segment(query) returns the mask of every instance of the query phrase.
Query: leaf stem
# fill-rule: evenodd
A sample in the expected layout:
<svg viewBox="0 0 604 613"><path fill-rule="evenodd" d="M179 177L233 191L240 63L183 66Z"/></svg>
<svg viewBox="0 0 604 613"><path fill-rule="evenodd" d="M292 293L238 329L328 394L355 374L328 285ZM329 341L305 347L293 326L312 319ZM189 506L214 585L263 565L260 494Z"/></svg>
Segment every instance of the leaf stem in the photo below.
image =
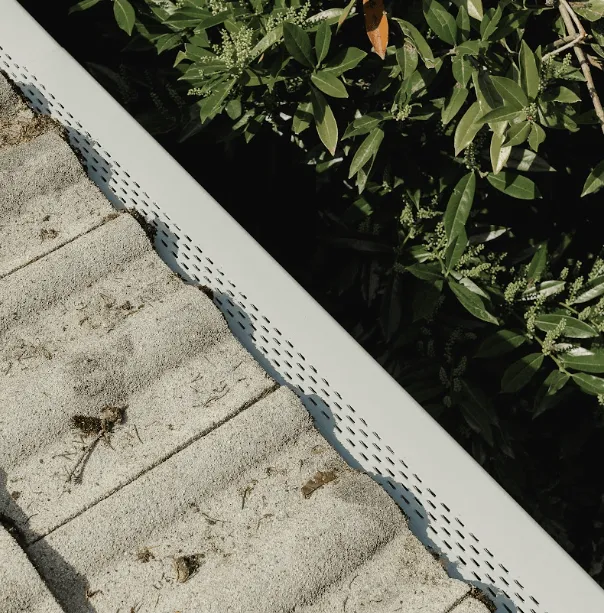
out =
<svg viewBox="0 0 604 613"><path fill-rule="evenodd" d="M577 315L579 315L579 312L575 309L566 303L564 302L558 302L559 305L567 309L573 313Z"/></svg>

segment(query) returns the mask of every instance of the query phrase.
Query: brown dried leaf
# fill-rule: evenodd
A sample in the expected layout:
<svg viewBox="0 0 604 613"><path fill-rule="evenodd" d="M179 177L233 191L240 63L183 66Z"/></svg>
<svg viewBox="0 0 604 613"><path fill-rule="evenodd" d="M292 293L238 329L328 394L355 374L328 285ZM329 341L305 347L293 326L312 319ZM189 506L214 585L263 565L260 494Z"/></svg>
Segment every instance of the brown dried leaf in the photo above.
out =
<svg viewBox="0 0 604 613"><path fill-rule="evenodd" d="M384 7L384 0L363 0L363 4L366 30L370 41L374 49L381 59L385 59L387 44L388 46L388 23Z"/></svg>
<svg viewBox="0 0 604 613"><path fill-rule="evenodd" d="M322 472L320 471L315 474L314 478L310 479L301 489L303 495L306 499L310 497L313 492L321 487L326 484L336 479L336 475L335 471L330 471Z"/></svg>

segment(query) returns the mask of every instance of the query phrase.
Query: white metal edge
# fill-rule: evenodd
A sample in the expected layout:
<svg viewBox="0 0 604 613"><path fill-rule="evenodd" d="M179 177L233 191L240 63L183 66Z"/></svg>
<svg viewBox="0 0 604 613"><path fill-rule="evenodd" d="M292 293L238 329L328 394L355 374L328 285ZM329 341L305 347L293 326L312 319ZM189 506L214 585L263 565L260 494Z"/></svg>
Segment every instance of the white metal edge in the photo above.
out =
<svg viewBox="0 0 604 613"><path fill-rule="evenodd" d="M15 0L0 0L0 44L19 51L19 60L36 74L44 75L44 83L49 90L59 92L63 100L78 111L78 119L85 125L99 125L101 117L103 143L145 186L146 190L192 238L220 260L220 268L234 279L245 278L255 289L255 300L263 312L286 327L289 336L299 350L309 355L317 368L328 373L334 389L345 388L362 406L373 406L372 423L385 443L422 467L422 477L480 535L482 540L510 564L518 576L522 576L550 613L567 613L576 610L586 613L602 613L604 609L604 592L464 450L275 262L121 106L39 26Z"/></svg>

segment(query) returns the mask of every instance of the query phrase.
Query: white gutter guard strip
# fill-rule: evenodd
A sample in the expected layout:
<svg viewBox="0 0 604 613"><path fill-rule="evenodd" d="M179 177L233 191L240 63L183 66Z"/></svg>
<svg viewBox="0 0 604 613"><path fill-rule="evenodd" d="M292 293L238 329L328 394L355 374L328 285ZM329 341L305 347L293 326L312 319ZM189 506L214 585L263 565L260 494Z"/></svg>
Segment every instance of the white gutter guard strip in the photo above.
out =
<svg viewBox="0 0 604 613"><path fill-rule="evenodd" d="M451 574L481 588L502 613L603 613L604 591L550 538L456 442L348 335L101 86L31 18L15 0L0 0L0 68L17 84L36 110L54 117L67 128L71 144L85 157L89 175L118 208L135 209L158 229L155 245L162 258L186 279L211 288L234 333L275 378L295 389L314 418L320 431L351 465L365 471L383 486L409 517L411 528L420 540L446 556Z"/></svg>

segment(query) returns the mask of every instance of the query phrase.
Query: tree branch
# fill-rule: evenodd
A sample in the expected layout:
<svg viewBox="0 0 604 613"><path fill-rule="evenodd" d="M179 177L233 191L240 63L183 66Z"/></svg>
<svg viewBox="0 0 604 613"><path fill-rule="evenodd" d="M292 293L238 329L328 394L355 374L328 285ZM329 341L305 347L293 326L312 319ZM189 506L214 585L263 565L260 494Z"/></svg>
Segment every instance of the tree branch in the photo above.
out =
<svg viewBox="0 0 604 613"><path fill-rule="evenodd" d="M593 103L594 109L599 120L602 131L604 134L604 110L596 89L591 72L589 63L583 50L574 43L573 48L576 56L580 64L582 71L587 83L587 87ZM579 19L570 5L567 0L560 0L558 7L565 24L568 34L577 38L581 37L581 39L585 38L586 33Z"/></svg>

